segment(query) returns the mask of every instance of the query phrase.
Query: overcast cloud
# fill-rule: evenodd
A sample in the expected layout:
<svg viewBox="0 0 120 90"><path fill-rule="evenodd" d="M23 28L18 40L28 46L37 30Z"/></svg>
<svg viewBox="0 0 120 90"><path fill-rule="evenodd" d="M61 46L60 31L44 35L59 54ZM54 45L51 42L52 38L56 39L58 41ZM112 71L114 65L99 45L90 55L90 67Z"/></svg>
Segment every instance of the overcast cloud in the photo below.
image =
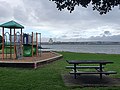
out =
<svg viewBox="0 0 120 90"><path fill-rule="evenodd" d="M90 4L88 8L84 8L80 6L75 8L75 11L71 13L70 14L67 10L59 11L58 11L54 2L50 2L49 0L0 0L0 23L3 23L12 20L14 20L25 26L25 32L29 32L33 31L36 32L40 32L42 33L42 37L47 38L53 37L56 41L61 40L66 41L63 39L70 40L79 40L77 41L84 40L106 40L110 41L112 40L116 40L120 41L120 28L119 24L120 20L120 12L119 7L114 8L113 10L105 15L98 15L100 14L96 11L93 11L91 5L90 7Z"/></svg>

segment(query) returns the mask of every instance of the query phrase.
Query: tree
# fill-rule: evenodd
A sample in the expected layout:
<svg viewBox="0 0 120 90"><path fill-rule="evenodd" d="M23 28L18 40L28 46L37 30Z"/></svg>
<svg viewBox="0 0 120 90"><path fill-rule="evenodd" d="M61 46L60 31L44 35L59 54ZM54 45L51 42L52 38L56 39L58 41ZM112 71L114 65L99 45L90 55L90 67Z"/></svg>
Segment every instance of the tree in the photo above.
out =
<svg viewBox="0 0 120 90"><path fill-rule="evenodd" d="M73 12L76 5L77 6L81 5L83 7L87 8L90 3L92 4L92 6L93 10L97 10L101 15L104 14L105 14L110 11L113 9L111 8L115 8L114 7L119 5L120 7L120 0L49 0L54 2L55 2L55 3L57 6L58 10L62 11L60 10L67 8L68 12L69 10L71 14L72 10Z"/></svg>

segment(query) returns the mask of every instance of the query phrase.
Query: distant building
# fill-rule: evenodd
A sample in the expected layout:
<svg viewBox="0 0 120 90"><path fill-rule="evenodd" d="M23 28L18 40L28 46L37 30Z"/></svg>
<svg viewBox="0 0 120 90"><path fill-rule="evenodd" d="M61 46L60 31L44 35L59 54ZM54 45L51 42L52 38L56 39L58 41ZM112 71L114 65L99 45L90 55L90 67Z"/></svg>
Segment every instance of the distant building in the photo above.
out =
<svg viewBox="0 0 120 90"><path fill-rule="evenodd" d="M51 37L49 40L49 44L52 44L53 43L53 39Z"/></svg>

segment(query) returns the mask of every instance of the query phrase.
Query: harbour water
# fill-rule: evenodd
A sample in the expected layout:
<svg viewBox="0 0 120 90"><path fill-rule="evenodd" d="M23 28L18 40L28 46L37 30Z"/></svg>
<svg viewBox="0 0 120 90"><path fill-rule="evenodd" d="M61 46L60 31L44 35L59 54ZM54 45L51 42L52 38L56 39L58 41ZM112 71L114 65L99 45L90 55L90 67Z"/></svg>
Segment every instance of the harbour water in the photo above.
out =
<svg viewBox="0 0 120 90"><path fill-rule="evenodd" d="M42 45L43 48L50 48L48 49L42 49L45 50L60 51L65 51L74 52L89 53L98 53L113 54L120 54L120 45L77 45L71 44L73 45L69 44L71 45L63 44L59 44L57 45Z"/></svg>

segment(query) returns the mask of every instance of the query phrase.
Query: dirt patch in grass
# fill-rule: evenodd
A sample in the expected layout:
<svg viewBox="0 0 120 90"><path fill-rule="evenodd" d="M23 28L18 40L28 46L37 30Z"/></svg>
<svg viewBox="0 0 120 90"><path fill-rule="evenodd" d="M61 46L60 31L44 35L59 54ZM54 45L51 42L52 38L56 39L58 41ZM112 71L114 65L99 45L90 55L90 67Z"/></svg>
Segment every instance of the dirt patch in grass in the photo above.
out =
<svg viewBox="0 0 120 90"><path fill-rule="evenodd" d="M62 74L62 78L65 84L65 86L72 87L109 87L120 86L120 78L113 78L109 76L103 75L103 78L101 79L100 80L99 75L81 75L76 77L78 78L74 79L74 76L69 74Z"/></svg>

